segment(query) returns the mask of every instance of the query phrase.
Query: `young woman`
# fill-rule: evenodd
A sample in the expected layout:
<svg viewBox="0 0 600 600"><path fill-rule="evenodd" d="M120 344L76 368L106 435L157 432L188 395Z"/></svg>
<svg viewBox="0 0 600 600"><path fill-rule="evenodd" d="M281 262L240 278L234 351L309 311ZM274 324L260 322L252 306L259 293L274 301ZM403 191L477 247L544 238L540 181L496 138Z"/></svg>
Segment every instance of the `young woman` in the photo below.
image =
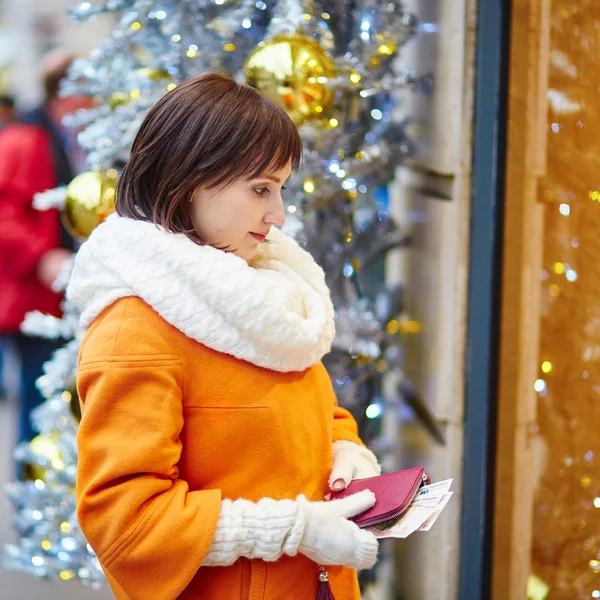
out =
<svg viewBox="0 0 600 600"><path fill-rule="evenodd" d="M79 252L67 295L82 311L82 323L88 330L80 349L78 385L83 415L79 430L78 517L83 531L97 555L117 598L141 600L201 599L212 600L313 600L318 592L320 565L326 565L335 600L359 600L356 571L376 563L378 540L347 519L374 505L374 495L368 491L334 502L323 501L329 489L342 489L354 478L373 476L381 472L374 455L361 444L352 415L338 406L321 358L330 348L334 334L333 309L323 273L308 253L274 227L284 223L282 189L303 152L299 135L286 113L255 90L216 73L189 79L166 95L152 108L142 124L119 182L117 212L97 228Z"/></svg>

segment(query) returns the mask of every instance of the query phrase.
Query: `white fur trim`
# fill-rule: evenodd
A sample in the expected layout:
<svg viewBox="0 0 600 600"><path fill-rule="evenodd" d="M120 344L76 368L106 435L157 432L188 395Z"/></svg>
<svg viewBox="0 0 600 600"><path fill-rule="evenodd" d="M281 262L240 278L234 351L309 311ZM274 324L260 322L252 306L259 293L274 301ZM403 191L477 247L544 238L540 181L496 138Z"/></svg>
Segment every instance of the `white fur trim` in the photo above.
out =
<svg viewBox="0 0 600 600"><path fill-rule="evenodd" d="M108 306L121 297L139 296L164 319L186 335L217 351L226 353L259 366L282 372L301 371L319 362L330 349L335 332L333 308L323 271L297 243L278 230L272 229L268 236L269 244L261 244L259 254L249 264L235 255L211 247L197 245L182 234L172 234L153 224L113 215L94 230L77 255L73 272L67 291L67 298L82 310L81 323L86 328Z"/></svg>

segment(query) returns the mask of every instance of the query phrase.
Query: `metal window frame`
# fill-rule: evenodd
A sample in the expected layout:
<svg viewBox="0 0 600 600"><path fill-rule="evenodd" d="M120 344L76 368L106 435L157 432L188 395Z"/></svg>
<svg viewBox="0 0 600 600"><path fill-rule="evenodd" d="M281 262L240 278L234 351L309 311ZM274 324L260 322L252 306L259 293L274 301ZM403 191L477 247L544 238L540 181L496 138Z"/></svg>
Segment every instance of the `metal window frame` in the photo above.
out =
<svg viewBox="0 0 600 600"><path fill-rule="evenodd" d="M493 493L496 437L495 424L497 395L503 214L506 153L510 12L510 0L479 0L477 7L477 32L475 66L475 84L469 264L469 276L465 378L465 396L462 516L460 542L459 600L485 600L491 596Z"/></svg>

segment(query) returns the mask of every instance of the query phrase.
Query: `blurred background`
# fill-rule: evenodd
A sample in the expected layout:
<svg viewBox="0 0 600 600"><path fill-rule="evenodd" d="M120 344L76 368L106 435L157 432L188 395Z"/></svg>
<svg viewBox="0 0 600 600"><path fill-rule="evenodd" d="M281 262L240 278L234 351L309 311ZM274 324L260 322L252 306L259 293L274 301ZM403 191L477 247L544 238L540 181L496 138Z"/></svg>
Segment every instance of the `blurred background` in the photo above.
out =
<svg viewBox="0 0 600 600"><path fill-rule="evenodd" d="M304 177L288 208L290 223L296 224L307 196L316 196L334 180L345 178L344 214L355 210L351 219L324 217L325 228L311 232L320 259L338 271L333 288L343 301L338 330L376 350L334 357L330 366L339 397L352 402L352 389L361 398L352 407L366 437L389 470L423 464L434 480L453 477L454 496L431 532L383 545L378 569L363 576L364 600L579 600L600 598L600 480L598 470L599 349L597 231L595 221L600 209L596 120L600 82L600 8L596 0L389 0L321 0L333 15L356 16L361 28L346 40L352 49L401 5L410 14L401 25L410 32L400 45L378 37L371 60L354 62L346 96L375 97L367 115L378 157L400 146L402 155L372 191L378 221L370 229L359 224L363 214L352 202L376 168L346 175L341 160L365 158L363 151L314 158L321 171ZM40 313L29 321L29 332L46 331L49 339L31 338L19 329L25 312L36 309L59 316L58 295L47 290L64 276L62 267L91 228L76 239L48 212L32 210L34 193L64 184L83 171L85 187L114 200L114 183L120 163L98 166L132 131L112 127L130 116L130 127L151 102L174 82L160 70L134 70L130 81L123 66L131 57L96 53L77 72L90 80L110 57L109 73L87 98L74 94L67 103L52 96L72 55L86 56L122 26L121 13L142 7L142 1L0 0L0 129L18 119L52 130L55 173L43 171L47 151L30 141L34 167L16 187L12 160L24 147L26 137L16 132L0 159L1 193L25 193L38 228L26 251L0 264L0 333L4 333L0 409L0 533L0 546L8 544L11 569L0 566L0 600L109 599L109 588L89 589L94 563L72 521L58 519L63 547L82 552L90 562L83 571L55 570L53 582L42 581L52 549L36 504L55 482L63 484L65 501L72 490L77 399L72 380L76 343L58 358L51 377L40 377L48 353L77 337L76 314L47 320ZM56 125L90 99L111 108L96 114L101 125L85 139L95 162L91 168L73 132ZM60 440L46 432L14 462L15 443L35 437L26 410L30 395L46 402L38 423L66 423ZM9 275L38 261L42 242L55 250L35 267L39 285L19 296L9 285ZM357 283L397 290L384 295L380 313L364 299L352 297ZM321 105L311 117L321 128L313 140L348 124L342 111L320 122ZM369 90L359 87L391 54L398 78L372 77ZM9 247L17 232L0 203L0 241ZM376 126L389 112L403 127L386 138ZM182 2L157 0L152 20L161 21ZM102 5L107 11L74 24L66 10L77 4L80 17ZM73 511L68 501L47 504L50 520ZM193 60L214 50L189 44L181 55ZM38 109L51 94L51 122L44 123ZM43 196L45 207L61 207L63 192ZM373 253L384 259L368 274L359 272ZM143 30L149 19L127 21L127 32ZM221 54L234 51L242 36L218 47ZM319 11L305 20L330 19L331 14ZM38 471L20 473L20 463L34 464ZM168 64L170 50L153 58ZM244 4L263 12L264 1ZM366 371L368 386L354 385ZM236 13L245 30L249 17ZM21 475L32 485L14 484ZM383 89L386 102L376 104ZM343 30L344 19L332 19ZM226 3L214 0L211 10Z"/></svg>
<svg viewBox="0 0 600 600"><path fill-rule="evenodd" d="M482 398L482 408L493 406L488 359L490 351L486 316L478 321L479 330L468 329L469 284L480 288L470 310L489 307L496 292L488 276L492 262L476 265L469 255L472 232L490 225L471 217L471 173L475 128L475 90L481 79L495 86L483 62L474 70L477 49L476 12L482 10L474 0L431 0L396 2L325 0L318 12L311 3L283 0L272 4L291 20L302 5L313 22L330 20L341 45L365 52L350 73L351 88L342 87L348 107L320 121L321 106L307 107L317 133L306 130L317 152L297 190L292 187L288 223L298 225L303 206L310 227L322 222L322 229L305 228L310 248L330 273L343 346L328 363L340 402L354 410L364 439L375 449L387 471L422 464L435 481L453 477L453 498L431 532L383 544L378 568L362 575L364 600L475 599L489 572L484 556L490 538L478 535L487 519L487 466L480 448L488 443L485 411L472 415L472 429L482 436L467 438L466 397ZM0 484L8 486L0 501L0 544L7 543L8 568L0 567L0 599L111 598L106 584L98 590L86 588L99 572L73 519L71 501L76 455L74 440L77 399L72 380L77 349L76 316L66 311L63 320L44 319L41 313L59 316L58 296L47 291L93 225L52 221L51 211L29 211L37 227L26 247L0 269L0 331L4 331L3 400L0 404ZM147 43L148 54L123 46L114 55L103 49L75 69L88 95L59 96L57 89L73 56L84 57L118 32L121 45L137 33L165 27L184 2L29 0L0 0L0 94L6 94L4 118L41 126L51 136L54 173L44 172L45 152L34 140L26 143L33 167L21 180L30 202L38 191L65 185L81 172L84 192L114 190L114 172L122 163L117 149L126 145L139 116L171 83L158 66L176 78L195 73L194 64L211 64L210 55L235 65L235 52L251 51L258 39L244 33L254 21L234 8L243 6L263 29L265 2L233 2L233 19L211 24L212 41L199 48L194 39L179 55L161 41L182 42L177 29ZM97 128L89 122L88 162L72 128L62 127L64 117L89 105L90 97L100 108ZM3 132L5 160L0 155L0 180L12 181L10 157L23 152L26 137L13 127ZM344 156L367 162L348 166L341 201L318 219L309 218L329 192L339 194L329 180L344 180ZM37 283L25 293L8 290L10 270L30 267L36 261ZM5 209L0 215L0 241L8 248L16 230ZM220 46L214 36L241 24L240 34ZM65 351L45 373L41 364L70 338ZM492 259L486 237L473 253L481 260ZM30 421L31 409L44 400L35 428ZM489 49L500 52L499 21L496 41L486 35ZM352 146L357 131L365 133L365 148ZM17 465L12 454L16 441L34 440L19 449ZM40 310L23 329L22 320L30 310ZM476 206L494 202L486 189ZM135 61L145 61L154 58L149 74ZM471 369L481 379L467 382L463 374ZM74 186L67 198L84 203ZM339 16L346 13L355 20L355 30ZM368 187L372 205L359 204ZM67 8L76 8L77 24L67 16ZM225 2L206 3L213 14ZM470 478L465 482L462 471L469 460ZM42 241L53 249L40 258ZM460 564L473 565L461 579ZM61 206L51 194L45 206ZM465 349L481 344L471 359ZM497 107L485 106L479 109L496 115ZM318 142L334 135L330 148ZM468 521L460 520L467 502ZM368 109L362 117L357 99ZM354 133L335 138L336 130ZM199 40L207 31L192 30ZM83 17L101 7L94 18ZM489 17L481 13L481 28ZM462 497L466 482L471 493Z"/></svg>
<svg viewBox="0 0 600 600"><path fill-rule="evenodd" d="M100 43L111 32L115 19L110 15L101 15L92 22L75 26L67 14L67 9L75 3L68 0L46 0L39 2L32 0L1 0L0 5L0 65L1 73L0 84L5 92L13 93L21 107L30 107L41 101L43 92L42 88L41 67L42 57L52 49L59 48L79 54L86 54Z"/></svg>
<svg viewBox="0 0 600 600"><path fill-rule="evenodd" d="M0 94L10 94L15 100L15 108L22 111L33 108L43 100L42 58L50 51L56 48L62 48L69 52L86 54L108 35L114 22L110 17L98 19L93 23L75 27L67 15L67 8L73 3L68 0L0 0ZM18 420L17 407L20 380L19 376L20 364L9 343L5 341L3 348L3 366L2 397L0 401L0 487L16 478L16 467L12 454L18 435L16 424ZM4 600L31 600L44 597L52 600L62 598L111 598L112 594L107 590L93 591L80 586L70 586L63 583L48 583L26 574L4 569L0 563L0 597ZM16 533L10 528L10 520L13 513L6 494L2 493L0 497L0 545L15 541Z"/></svg>

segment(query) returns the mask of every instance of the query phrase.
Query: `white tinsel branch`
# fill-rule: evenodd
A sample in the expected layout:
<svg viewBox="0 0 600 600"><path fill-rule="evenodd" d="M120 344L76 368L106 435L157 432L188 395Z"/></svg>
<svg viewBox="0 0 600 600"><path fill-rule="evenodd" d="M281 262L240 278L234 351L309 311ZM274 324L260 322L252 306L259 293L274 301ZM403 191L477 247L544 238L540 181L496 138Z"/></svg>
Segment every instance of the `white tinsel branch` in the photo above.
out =
<svg viewBox="0 0 600 600"><path fill-rule="evenodd" d="M39 311L33 311L26 314L24 319L20 327L22 333L29 336L42 337L48 339L57 339L62 337L68 339L73 336L73 324L66 321L60 318L45 314Z"/></svg>
<svg viewBox="0 0 600 600"><path fill-rule="evenodd" d="M66 186L60 187L35 194L33 204L34 208L41 211L48 210L52 208L63 209L66 198Z"/></svg>
<svg viewBox="0 0 600 600"><path fill-rule="evenodd" d="M54 292L60 293L66 290L69 282L74 265L74 256L65 260L62 264L56 279L52 284L52 288Z"/></svg>

